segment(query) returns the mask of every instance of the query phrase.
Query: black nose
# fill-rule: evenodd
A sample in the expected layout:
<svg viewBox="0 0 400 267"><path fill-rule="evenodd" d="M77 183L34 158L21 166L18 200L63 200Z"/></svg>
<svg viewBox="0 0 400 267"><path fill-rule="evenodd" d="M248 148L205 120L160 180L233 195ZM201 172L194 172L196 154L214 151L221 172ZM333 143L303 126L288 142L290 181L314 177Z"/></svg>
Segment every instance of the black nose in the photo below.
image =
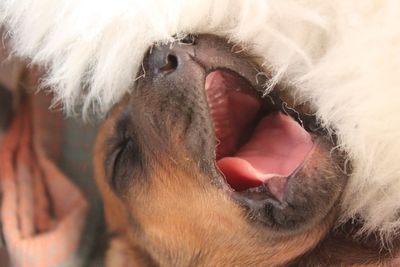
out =
<svg viewBox="0 0 400 267"><path fill-rule="evenodd" d="M154 47L150 50L149 54L146 60L148 64L149 69L155 73L170 73L176 71L180 65L183 65L186 60L190 58L189 54L195 49L196 41L196 36L192 35L187 35L186 37L178 41L171 43L163 45L158 45Z"/></svg>
<svg viewBox="0 0 400 267"><path fill-rule="evenodd" d="M184 52L175 44L167 44L165 45L157 46L152 49L149 53L147 60L149 70L156 74L163 73L170 73L175 71L178 67L178 66L182 61L182 55Z"/></svg>
<svg viewBox="0 0 400 267"><path fill-rule="evenodd" d="M176 70L178 66L178 58L175 54L171 53L169 53L166 55L161 57L161 60L164 59L164 62L160 62L160 63L157 67L159 72L171 72Z"/></svg>

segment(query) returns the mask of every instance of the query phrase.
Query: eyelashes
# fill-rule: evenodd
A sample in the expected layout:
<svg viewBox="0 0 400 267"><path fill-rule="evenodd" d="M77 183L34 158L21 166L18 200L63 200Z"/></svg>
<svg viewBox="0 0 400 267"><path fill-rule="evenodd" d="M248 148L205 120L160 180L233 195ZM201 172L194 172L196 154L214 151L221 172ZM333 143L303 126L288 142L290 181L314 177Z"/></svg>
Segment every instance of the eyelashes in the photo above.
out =
<svg viewBox="0 0 400 267"><path fill-rule="evenodd" d="M138 178L143 176L144 164L144 160L142 151L140 147L140 143L135 132L134 127L129 115L122 113L120 119L116 122L113 135L108 142L108 150L105 159L105 165L107 178L110 185L117 193L122 193Z"/></svg>
<svg viewBox="0 0 400 267"><path fill-rule="evenodd" d="M128 136L127 133L123 133L121 138L117 143L115 146L114 150L111 155L110 162L111 168L110 177L110 181L113 188L117 188L118 186L118 179L119 169L123 166L122 162L123 164L124 152L126 155L126 151L129 150L129 145L130 147L131 140Z"/></svg>

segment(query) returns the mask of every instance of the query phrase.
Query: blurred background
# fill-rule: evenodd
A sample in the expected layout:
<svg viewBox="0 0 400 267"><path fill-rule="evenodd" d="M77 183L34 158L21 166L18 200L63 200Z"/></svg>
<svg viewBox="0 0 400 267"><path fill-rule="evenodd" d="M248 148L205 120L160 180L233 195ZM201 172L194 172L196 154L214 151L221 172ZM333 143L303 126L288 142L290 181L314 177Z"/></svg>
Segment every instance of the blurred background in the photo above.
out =
<svg viewBox="0 0 400 267"><path fill-rule="evenodd" d="M97 122L83 122L80 117L72 118L66 118L57 106L50 110L52 95L44 90L38 92L37 87L42 72L33 66L27 67L25 63L10 57L4 45L0 45L0 149L4 135L19 105L20 90L26 90L32 97L34 109L33 123L35 130L49 158L57 164L62 171L74 184L78 186L89 204L90 208L85 229L82 234L81 245L79 249L79 257L83 257L84 266L102 266L102 248L104 244L105 232L102 217L102 207L99 195L92 174L92 146L95 139L97 128ZM0 267L8 267L7 246L2 238L0 242ZM27 81L28 85L21 88L21 72L28 73Z"/></svg>

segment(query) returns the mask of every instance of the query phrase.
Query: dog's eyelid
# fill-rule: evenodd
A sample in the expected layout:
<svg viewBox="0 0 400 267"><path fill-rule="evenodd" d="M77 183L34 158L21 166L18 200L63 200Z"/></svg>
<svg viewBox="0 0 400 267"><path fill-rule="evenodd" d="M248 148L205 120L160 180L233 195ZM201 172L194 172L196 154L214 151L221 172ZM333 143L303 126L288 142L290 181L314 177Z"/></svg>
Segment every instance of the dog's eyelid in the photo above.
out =
<svg viewBox="0 0 400 267"><path fill-rule="evenodd" d="M120 161L123 154L126 146L124 145L120 145L115 152L113 161L112 162L112 166L111 177L111 182L114 188L118 187L117 186L116 179L117 181L116 175L117 177L117 169L119 161Z"/></svg>
<svg viewBox="0 0 400 267"><path fill-rule="evenodd" d="M110 141L110 146L105 163L107 167L106 172L108 179L107 179L112 188L117 191L120 192L127 188L127 182L132 180L133 173L138 172L142 172L144 165L142 155L142 151L139 144L137 142L135 131L129 127L130 122L122 119L116 123L114 137L108 141Z"/></svg>

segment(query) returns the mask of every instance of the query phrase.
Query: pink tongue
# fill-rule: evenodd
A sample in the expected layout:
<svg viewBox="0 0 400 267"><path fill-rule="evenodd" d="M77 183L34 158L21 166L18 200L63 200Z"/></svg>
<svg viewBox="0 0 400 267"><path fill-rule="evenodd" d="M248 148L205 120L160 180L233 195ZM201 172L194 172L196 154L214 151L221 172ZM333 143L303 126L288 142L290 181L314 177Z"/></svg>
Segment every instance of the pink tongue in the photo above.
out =
<svg viewBox="0 0 400 267"><path fill-rule="evenodd" d="M235 190L239 191L258 186L270 179L275 177L286 177L293 173L296 169L304 160L313 147L313 144L310 136L299 124L290 117L281 113L276 112L262 119L248 142L241 147L233 157L224 157L218 161L218 167L225 176L228 182ZM277 189L278 191L283 188Z"/></svg>

